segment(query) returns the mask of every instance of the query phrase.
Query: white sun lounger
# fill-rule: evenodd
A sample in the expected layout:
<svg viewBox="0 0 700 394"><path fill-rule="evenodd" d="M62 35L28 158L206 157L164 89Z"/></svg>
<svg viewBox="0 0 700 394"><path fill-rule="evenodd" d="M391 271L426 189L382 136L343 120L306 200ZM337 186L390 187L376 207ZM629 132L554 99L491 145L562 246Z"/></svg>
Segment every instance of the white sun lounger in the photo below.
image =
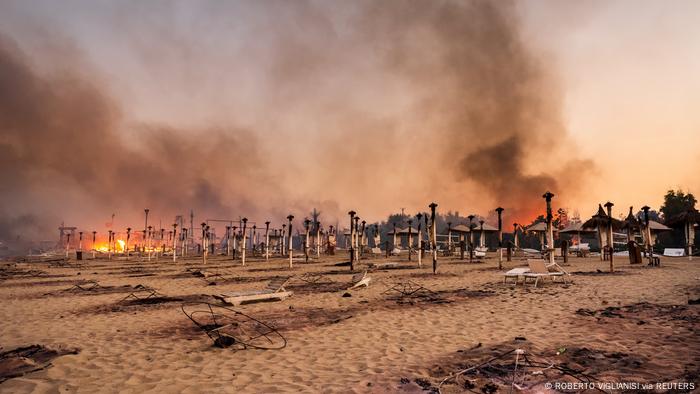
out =
<svg viewBox="0 0 700 394"><path fill-rule="evenodd" d="M665 248L663 254L663 256L668 257L684 257L685 255L685 250L682 248Z"/></svg>
<svg viewBox="0 0 700 394"><path fill-rule="evenodd" d="M368 287L368 286L371 281L371 277L367 276L367 271L365 270L364 272L358 273L354 275L353 276L351 280L352 286L347 290L355 289L362 286Z"/></svg>
<svg viewBox="0 0 700 394"><path fill-rule="evenodd" d="M267 300L272 300L276 299L281 301L291 296L293 292L284 290L284 286L292 278L290 277L275 279L269 282L265 289L248 291L224 293L215 297L227 303L234 305L239 305L244 302Z"/></svg>
<svg viewBox="0 0 700 394"><path fill-rule="evenodd" d="M546 265L544 260L532 259L528 259L529 272L523 274L526 282L528 278L529 279L535 279L534 285L536 288L540 278L551 278L553 282L557 278L561 278L566 283L565 275L568 274L556 264L551 266L557 271L551 273Z"/></svg>
<svg viewBox="0 0 700 394"><path fill-rule="evenodd" d="M524 275L530 271L530 269L526 267L517 267L519 268L514 268L505 273L504 274L504 283L507 283L507 279L510 278L514 278L515 280L515 284L517 284L519 279L519 278L523 277L524 278ZM524 279L523 280L524 283Z"/></svg>

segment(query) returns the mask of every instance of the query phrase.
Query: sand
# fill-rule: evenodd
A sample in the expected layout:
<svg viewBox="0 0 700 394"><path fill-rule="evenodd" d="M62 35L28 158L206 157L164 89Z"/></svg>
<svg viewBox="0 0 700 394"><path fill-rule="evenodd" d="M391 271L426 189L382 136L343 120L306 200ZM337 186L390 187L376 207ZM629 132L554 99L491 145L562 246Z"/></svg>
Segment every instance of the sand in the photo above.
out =
<svg viewBox="0 0 700 394"><path fill-rule="evenodd" d="M571 359L585 353L587 360L610 360L604 355L623 354L627 364L599 363L587 369L601 381L626 381L632 379L648 382L694 380L697 388L700 365L700 305L688 305L688 301L700 297L700 261L662 258L661 268L630 266L626 260L617 259L618 274L597 274L608 269L608 263L592 258L572 258L564 268L573 274L571 284L547 283L539 286L504 284L493 254L483 262L470 264L457 258L441 257L437 276L431 273L427 257L422 268L402 257L364 259L356 270L371 264L398 260L401 269L371 270L369 288L350 291L351 297L343 297L352 277L349 267L335 265L348 259L343 252L306 263L299 262L290 270L286 259L249 258L245 267L223 256L210 258L206 267L197 259L146 261L101 259L82 261L82 267L53 267L38 263L18 263L14 269L45 271L37 277L14 275L0 281L0 341L3 351L34 344L57 348L77 348L80 352L55 358L50 367L2 382L0 392L168 393L209 392L264 393L291 392L420 392L423 387L434 389L448 374L487 356L478 351L521 346L534 354ZM225 292L262 288L271 278L308 273L323 273L322 281L313 285L294 278L286 288L296 293L285 301L248 304L232 307L277 327L288 343L282 350L268 350L219 348L184 315L180 308L184 301L219 302L209 296ZM141 305L118 303L138 285L158 290L159 302ZM393 283L410 281L431 290L407 297L384 293ZM82 285L97 280L101 291L64 291L77 284ZM195 268L222 275L201 279L185 269ZM463 386L445 384L442 392L466 392ZM504 268L520 267L526 262L518 258ZM564 348L569 352L557 357L555 351ZM591 356L585 351L592 351L603 356ZM545 391L538 385L532 391Z"/></svg>

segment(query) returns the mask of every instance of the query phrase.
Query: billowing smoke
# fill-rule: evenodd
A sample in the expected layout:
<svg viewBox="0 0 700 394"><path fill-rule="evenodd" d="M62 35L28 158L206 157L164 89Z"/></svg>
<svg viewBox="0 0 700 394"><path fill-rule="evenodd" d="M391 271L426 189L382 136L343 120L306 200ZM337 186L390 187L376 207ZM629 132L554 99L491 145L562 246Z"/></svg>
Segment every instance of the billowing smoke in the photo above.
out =
<svg viewBox="0 0 700 394"><path fill-rule="evenodd" d="M319 208L327 225L346 220L342 213L352 208L371 222L402 207L424 211L430 201L437 201L441 208L484 214L501 204L512 214L526 216L543 206L541 196L546 189L570 198L584 181L564 182L572 166L582 165L569 145L564 158L561 153L568 140L560 118L561 100L556 80L545 61L522 39L516 8L511 2L469 1L300 2L221 4L196 11L193 19L210 21L212 31L225 14L236 14L241 25L234 31L242 45L230 50L235 56L222 57L226 50L199 44L225 43L233 39L222 32L204 38L207 29L192 31L187 39L166 30L152 35L152 20L136 18L119 29L127 36L139 32L134 51L147 51L150 75L187 75L186 87L201 87L201 101L216 105L216 86L255 86L254 93L243 88L230 101L245 103L246 113L222 109L222 121L203 121L195 128L178 124L186 116L177 110L155 123L129 119L131 97L110 93L101 80L84 71L80 59L51 59L61 66L34 68L35 61L7 36L0 41L0 175L3 224L19 227L0 230L4 234L38 230L35 223L50 223L49 229L63 221L84 226L100 226L115 210L124 228L147 207L170 223L173 216L195 210L199 217L249 217L255 220L281 222L289 211L302 219L313 207ZM173 62L168 47L189 54ZM168 12L151 5L140 14ZM13 220L30 214L36 220ZM24 231L18 223L31 223ZM159 37L151 44L147 37Z"/></svg>

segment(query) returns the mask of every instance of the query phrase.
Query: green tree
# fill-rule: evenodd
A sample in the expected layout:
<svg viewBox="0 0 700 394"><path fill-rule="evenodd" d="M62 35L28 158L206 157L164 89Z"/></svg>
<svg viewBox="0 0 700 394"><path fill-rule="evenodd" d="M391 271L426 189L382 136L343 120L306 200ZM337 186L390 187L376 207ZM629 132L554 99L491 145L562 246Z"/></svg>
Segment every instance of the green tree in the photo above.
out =
<svg viewBox="0 0 700 394"><path fill-rule="evenodd" d="M682 213L690 209L694 209L697 202L696 198L690 193L685 194L682 190L673 191L669 189L664 197L664 204L661 206L660 211L666 221L681 213Z"/></svg>

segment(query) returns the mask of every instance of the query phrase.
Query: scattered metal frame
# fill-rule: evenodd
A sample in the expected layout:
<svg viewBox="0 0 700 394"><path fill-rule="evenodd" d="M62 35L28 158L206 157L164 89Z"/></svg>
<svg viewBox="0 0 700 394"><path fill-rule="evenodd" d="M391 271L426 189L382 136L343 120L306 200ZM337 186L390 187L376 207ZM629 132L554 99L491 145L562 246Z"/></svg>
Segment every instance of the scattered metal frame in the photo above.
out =
<svg viewBox="0 0 700 394"><path fill-rule="evenodd" d="M281 335L277 329L248 315L230 308L205 302L184 304L181 307L183 313L213 341L216 346L224 348L229 347L236 347L241 350L250 348L254 349L273 350L285 348L288 342L285 337Z"/></svg>
<svg viewBox="0 0 700 394"><path fill-rule="evenodd" d="M309 272L303 274L299 276L297 276L297 279L309 284L317 284L323 282L333 282L328 277L322 274L318 273Z"/></svg>
<svg viewBox="0 0 700 394"><path fill-rule="evenodd" d="M409 297L417 295L419 293L426 293L426 295L437 295L437 293L413 281L409 280L398 282L389 285L389 287L381 294L398 293L402 297Z"/></svg>
<svg viewBox="0 0 700 394"><path fill-rule="evenodd" d="M136 301L148 299L158 297L164 297L164 295L155 289L146 286L140 285L135 286L136 290L120 300L119 303L122 303L128 300L132 300ZM145 296L138 294L142 294L147 293Z"/></svg>
<svg viewBox="0 0 700 394"><path fill-rule="evenodd" d="M97 281L92 280L83 283L77 284L67 289L62 290L68 292L87 291L91 291L96 290L96 289L101 287Z"/></svg>

